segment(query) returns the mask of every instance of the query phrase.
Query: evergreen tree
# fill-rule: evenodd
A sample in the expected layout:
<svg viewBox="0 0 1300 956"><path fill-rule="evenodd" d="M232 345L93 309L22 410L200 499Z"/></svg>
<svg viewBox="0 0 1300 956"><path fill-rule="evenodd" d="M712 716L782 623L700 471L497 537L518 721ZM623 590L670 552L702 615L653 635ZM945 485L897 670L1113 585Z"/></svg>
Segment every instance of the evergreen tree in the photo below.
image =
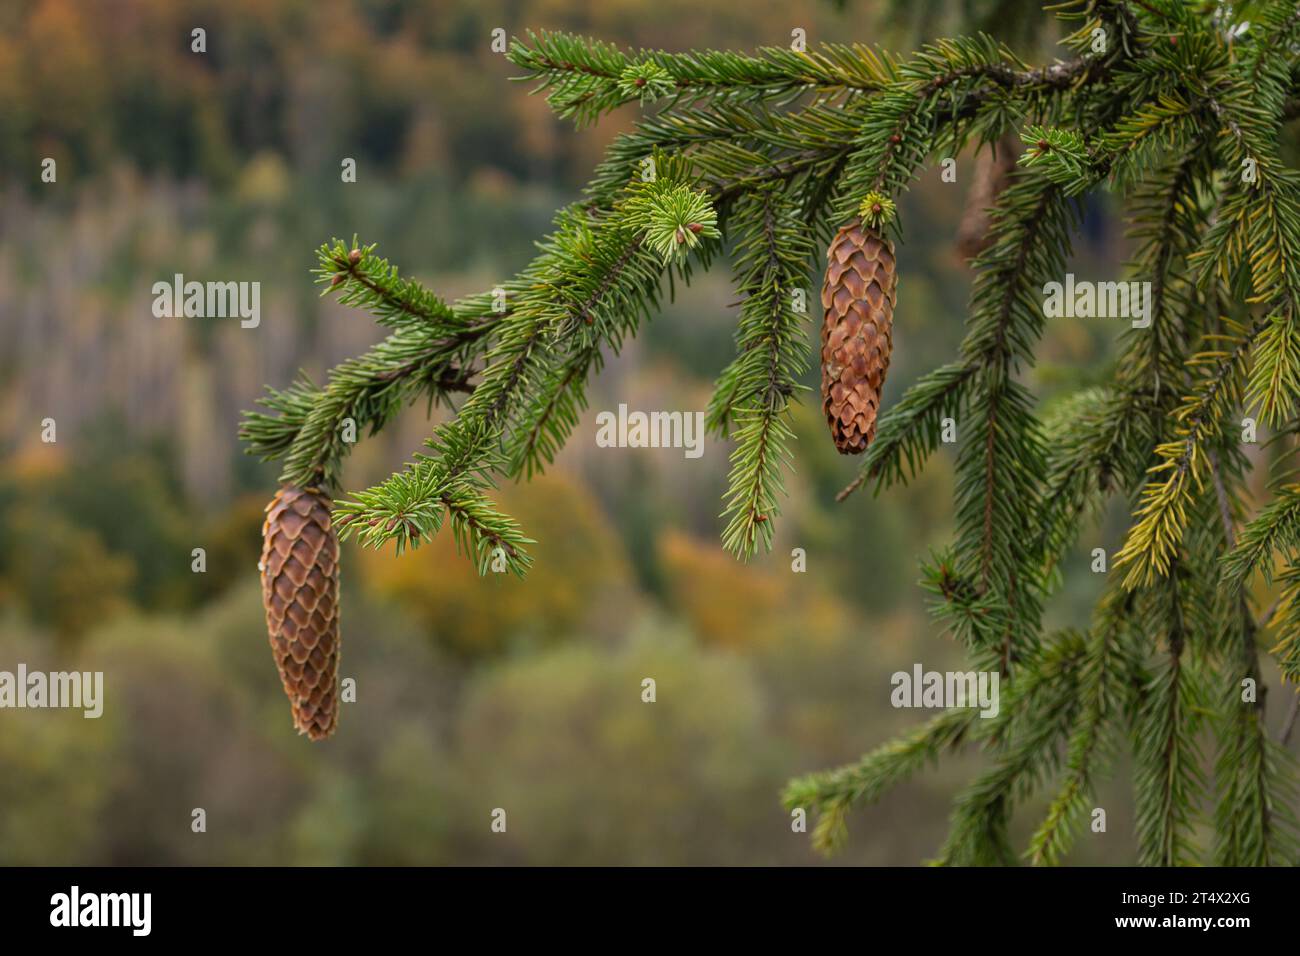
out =
<svg viewBox="0 0 1300 956"><path fill-rule="evenodd" d="M930 43L908 58L859 44L737 53L637 51L552 32L516 38L508 54L562 116L584 125L629 102L646 107L644 119L614 142L579 201L560 212L535 261L504 287L448 304L403 275L366 243L334 241L319 249L318 281L392 330L377 347L335 368L324 386L306 380L269 393L241 430L251 452L284 462L283 484L334 491L345 452L344 423L375 433L413 401L464 402L401 473L334 501L334 527L370 546L414 547L447 525L481 572L497 561L521 575L530 564L526 531L490 501L494 481L531 477L550 463L584 410L586 383L674 287L728 253L742 301L735 360L719 374L707 421L734 442L722 543L742 560L770 546L792 457L788 408L808 367L811 270L837 229L859 229L854 246L886 252L907 259L895 202L931 159L1021 139L1023 152L995 200L960 351L873 418L859 473L840 499L868 486L879 494L914 477L940 443L946 417L957 422L956 540L923 568L941 623L967 648L972 668L999 673L1004 694L996 718L955 708L849 766L793 781L784 801L818 814L814 844L830 851L845 837L847 815L942 755L973 744L987 753L989 766L958 796L940 861L947 864L1060 863L1087 821L1097 788L1126 750L1133 756L1139 863L1299 863L1292 759L1266 727L1261 653L1272 653L1286 681L1300 680L1300 488L1288 463L1300 425L1300 178L1282 162L1282 124L1298 115L1300 12L1277 0L1211 7L1174 0L1070 0L1051 9L1066 27L1064 58L1036 67L984 34ZM1083 194L1107 190L1123 203L1134 243L1130 278L1151 283L1149 326L1126 330L1108 374L1071 395L1043 403L1027 378L1044 325L1044 286L1063 279ZM1058 632L1043 628L1044 608L1060 585L1059 562L1113 497L1130 499L1133 519L1090 623ZM1026 849L1012 846L1008 828L1014 809L1040 790L1051 800ZM1259 476L1243 442L1243 415L1271 431L1274 469ZM1252 606L1256 578L1280 593L1266 614ZM1212 804L1213 846L1196 841ZM906 288L896 301L906 323Z"/></svg>

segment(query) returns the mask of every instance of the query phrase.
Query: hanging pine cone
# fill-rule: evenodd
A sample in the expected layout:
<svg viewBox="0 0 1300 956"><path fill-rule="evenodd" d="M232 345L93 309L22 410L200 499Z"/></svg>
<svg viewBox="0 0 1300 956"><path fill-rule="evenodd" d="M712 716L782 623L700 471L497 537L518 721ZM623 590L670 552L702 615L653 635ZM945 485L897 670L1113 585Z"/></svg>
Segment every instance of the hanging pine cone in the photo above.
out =
<svg viewBox="0 0 1300 956"><path fill-rule="evenodd" d="M841 454L861 454L873 439L892 346L892 323L897 279L893 245L877 231L893 209L887 198L871 195L863 204L862 215L841 228L827 250L828 266L821 294L824 315L821 342L823 408L837 449Z"/></svg>
<svg viewBox="0 0 1300 956"><path fill-rule="evenodd" d="M322 490L283 486L267 507L263 529L264 543L261 565L263 598L271 647L290 703L295 729L315 740L325 739L335 730L338 716L338 665L340 656L338 538L331 519L331 500Z"/></svg>

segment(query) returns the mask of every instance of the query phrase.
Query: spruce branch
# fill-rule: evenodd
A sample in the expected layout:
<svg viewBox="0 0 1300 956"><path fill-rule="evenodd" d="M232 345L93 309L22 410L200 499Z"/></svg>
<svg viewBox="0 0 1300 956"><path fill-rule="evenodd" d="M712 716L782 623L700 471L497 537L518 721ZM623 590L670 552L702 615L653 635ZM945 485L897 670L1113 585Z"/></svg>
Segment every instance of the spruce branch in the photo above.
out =
<svg viewBox="0 0 1300 956"><path fill-rule="evenodd" d="M1110 494L1130 489L1140 476L1154 436L1148 412L1153 396L1143 388L1120 386L1117 390L1095 386L1083 388L1057 401L1044 416L1044 443L1047 448L1046 484L1039 521L1040 525L1032 550L1041 560L1042 589L1047 592L1062 557L1075 540L1085 515L1099 515Z"/></svg>
<svg viewBox="0 0 1300 956"><path fill-rule="evenodd" d="M1284 680L1294 684L1300 684L1300 564L1291 559L1278 576L1281 589L1272 626L1279 638L1269 652L1276 658Z"/></svg>
<svg viewBox="0 0 1300 956"><path fill-rule="evenodd" d="M1096 779L1117 747L1117 739L1127 701L1127 690L1135 667L1126 640L1135 603L1132 594L1111 590L1099 610L1099 619L1088 637L1079 675L1079 714L1069 737L1064 777L1043 821L1033 835L1026 855L1034 865L1054 865L1060 863L1073 844L1076 831L1085 816L1089 800L1093 797Z"/></svg>
<svg viewBox="0 0 1300 956"><path fill-rule="evenodd" d="M644 105L664 99L671 108L707 99L759 101L777 98L787 99L808 91L820 97L841 97L873 92L892 77L893 66L888 54L866 45L828 44L811 53L767 46L751 56L729 52L699 51L677 54L646 50L625 52L614 45L557 32L527 32L526 39L514 38L508 55L513 63L527 71L520 79L537 81L536 92L548 92L548 101L558 116L586 125L622 105L639 101Z"/></svg>
<svg viewBox="0 0 1300 956"><path fill-rule="evenodd" d="M1196 738L1206 709L1196 671L1186 652L1189 635L1187 590L1190 577L1186 569L1175 564L1166 578L1146 595L1145 604L1153 620L1167 622L1165 660L1143 689L1143 699L1134 732L1135 738L1138 857L1139 865L1174 866L1192 863L1197 852L1191 837L1197 807L1207 784L1200 763L1201 756Z"/></svg>
<svg viewBox="0 0 1300 956"><path fill-rule="evenodd" d="M375 254L376 244L360 245L355 236L350 247L336 239L318 249L319 266L314 271L317 283L325 286L322 296L342 287L338 300L340 304L362 308L370 312L381 325L398 328L413 324L426 325L447 324L456 320L456 311L413 279L401 277L397 267Z"/></svg>
<svg viewBox="0 0 1300 956"><path fill-rule="evenodd" d="M1223 570L1225 582L1237 589L1241 588L1255 571L1261 572L1267 582L1271 582L1274 570L1273 559L1277 553L1290 554L1300 550L1300 485L1289 485L1275 490L1273 500L1253 519L1245 525L1235 546L1223 559Z"/></svg>
<svg viewBox="0 0 1300 956"><path fill-rule="evenodd" d="M925 460L940 443L944 417L960 418L965 408L966 387L977 369L973 363L954 362L928 373L907 389L901 399L884 412L879 421L876 438L868 448L859 475L838 494L836 500L841 502L869 481L876 480L876 491L909 480L918 473Z"/></svg>
<svg viewBox="0 0 1300 956"><path fill-rule="evenodd" d="M1240 586L1253 570L1295 557L1288 488L1238 535L1248 461L1227 434L1227 417L1246 400L1273 426L1296 419L1293 327L1296 301L1297 177L1278 162L1275 130L1291 109L1296 74L1277 45L1225 25L1207 29L1201 14L1167 0L1132 5L1079 1L1061 11L1079 27L1066 41L1088 64L1062 111L1028 123L1022 164L1063 195L1081 195L1104 181L1133 194L1131 234L1139 240L1132 270L1153 283L1150 323L1127 334L1111 380L1058 401L1042 428L1006 373L1030 363L1039 325L1034 316L971 329L962 359L922 378L880 422L880 443L841 498L874 479L878 490L911 474L933 447L938 407L958 406L963 435L958 465L959 545L927 563L925 586L941 597L940 616L973 647L976 664L1007 668L1016 627L1032 640L1039 627L1035 605L1086 512L1098 513L1108 491L1129 491L1148 479L1118 564L1132 566L1104 603L1081 668L1081 707L1071 724L1065 780L1029 848L1034 862L1058 862L1067 851L1095 776L1118 745L1120 723L1130 722L1138 767L1139 861L1165 865L1197 860L1192 834L1206 783L1197 736L1207 720L1210 673L1221 670L1239 696L1245 676L1259 684L1253 621ZM1262 730L1262 712L1239 704L1215 720L1218 860L1257 864L1294 860L1289 819L1296 799L1288 768ZM1015 788L1032 787L1045 766L1034 761L1033 734L1016 742L1013 736L998 745L1011 748L960 800L944 862L1010 863L1007 833ZM842 200L880 182L891 192L905 187L920 154L939 140L920 99L895 84L865 110L873 142L848 162L859 178ZM987 494L1002 466L996 450L1008 417L1019 439L1045 433L1050 458L1041 470L1031 455L1031 474L1017 500L1044 518L1024 555L992 543L1008 520L994 510L1001 496ZM1287 563L1272 623L1283 637L1275 649L1285 674L1295 676L1300 631L1300 572ZM1020 648L1012 687L1019 691L1039 678L1042 656L1029 642ZM966 102L953 108L982 131L1016 116ZM1106 28L1114 53L1097 59L1086 54L1097 26ZM1295 26L1292 10L1270 4L1269 21ZM1041 562L1034 585L1024 571L1033 555ZM1149 674L1142 660L1158 648L1160 664ZM1093 96L1087 79L1101 76L1106 93ZM906 148L888 136L914 134ZM999 297L976 292L976 305ZM1234 803L1247 809L1228 820Z"/></svg>
<svg viewBox="0 0 1300 956"><path fill-rule="evenodd" d="M736 281L745 298L736 338L740 354L720 376L709 411L709 425L720 430L733 420L735 444L723 515L730 520L723 534L724 547L743 558L749 558L759 547L770 548L775 520L780 513L779 496L784 493L782 473L793 464L788 445L794 436L787 421L787 408L792 397L801 387L797 380L807 366L805 343L806 301L802 312L796 311L794 297L801 294L812 249L796 211L779 189L769 187L735 210L733 218L738 227L735 255Z"/></svg>
<svg viewBox="0 0 1300 956"><path fill-rule="evenodd" d="M1075 632L1063 632L1046 644L1041 659L1033 663L1003 698L1003 710L989 724L988 739L997 749L996 762L957 797L948 837L935 863L952 866L1015 865L1016 855L1010 844L1007 828L1014 804L1030 795L1058 765L1058 744L1071 727L1078 705L1078 669L1086 651L1083 636Z"/></svg>
<svg viewBox="0 0 1300 956"><path fill-rule="evenodd" d="M1043 318L1033 301L1033 293L1064 266L1060 256L1074 215L1059 187L1033 174L1019 174L1000 199L991 246L979 257L967 335L962 345L963 357L976 369L957 460L956 519L958 568L975 580L981 593L992 591L1015 616L1001 635L988 635L1001 644L1001 670L1008 672L1018 646L1030 641L1037 630L1040 604L1036 591L1038 557L1032 550L1034 535L1029 520L1046 469L1040 427L1031 410L1032 399L1027 389L1012 377L1021 364L1033 361L1033 346L1042 330Z"/></svg>
<svg viewBox="0 0 1300 956"><path fill-rule="evenodd" d="M304 486L316 483L336 486L342 459L349 449L343 427L350 419L358 437L366 430L377 433L404 407L426 395L431 402L445 402L452 394L471 391L471 363L482 354L494 329L508 312L494 313L485 297L470 298L449 306L413 279L400 277L397 268L375 254L375 244L361 246L354 239L350 246L337 239L318 249L317 281L326 286L323 295L339 291L341 302L370 311L380 323L395 329L389 336L360 357L343 362L330 372L328 385L320 389L304 376L287 391L269 390L262 403L270 412L246 412L240 432L249 453L286 461L280 482Z"/></svg>
<svg viewBox="0 0 1300 956"><path fill-rule="evenodd" d="M1223 703L1214 780L1219 793L1216 815L1216 864L1230 866L1293 862L1299 844L1296 818L1291 808L1298 794L1294 763L1289 754L1270 739L1265 721L1266 688L1262 684L1256 635L1257 627L1244 593L1230 589L1223 596L1226 617ZM1235 520L1230 503L1235 500L1218 457L1210 456L1225 545L1230 549L1236 548Z"/></svg>
<svg viewBox="0 0 1300 956"><path fill-rule="evenodd" d="M1293 756L1269 737L1265 720L1265 693L1261 683L1254 622L1247 616L1242 617L1226 662L1215 773L1217 791L1215 863L1222 866L1243 866L1292 865L1300 851L1300 833L1294 808L1300 787ZM1238 600L1244 609L1244 597Z"/></svg>
<svg viewBox="0 0 1300 956"><path fill-rule="evenodd" d="M840 848L847 836L847 815L851 808L871 804L886 790L909 778L925 766L936 762L942 753L956 748L965 742L978 721L978 710L967 708L946 711L898 740L883 745L854 764L835 770L818 772L792 781L785 790L783 802L788 810L801 808L817 815L817 821L813 833L813 845L818 851L829 854Z"/></svg>
<svg viewBox="0 0 1300 956"><path fill-rule="evenodd" d="M1276 426L1289 419L1300 402L1300 328L1293 313L1288 312L1270 317L1261 333L1253 353L1253 362L1245 394L1245 401L1248 407L1255 407L1265 424Z"/></svg>
<svg viewBox="0 0 1300 956"><path fill-rule="evenodd" d="M1227 411L1240 401L1247 359L1260 328L1249 329L1225 319L1226 332L1205 336L1209 346L1188 362L1190 368L1210 367L1175 415L1175 440L1161 444L1154 450L1162 461L1148 470L1151 477L1142 494L1129 535L1116 560L1116 567L1127 566L1125 586L1133 588L1167 574L1188 522L1188 507L1207 474L1207 444L1217 440Z"/></svg>
<svg viewBox="0 0 1300 956"><path fill-rule="evenodd" d="M495 512L483 496L493 473L523 466L537 459L520 452L501 454L511 421L523 411L533 436L538 425L524 410L538 378L545 375L549 356L566 348L589 349L604 336L617 335L624 307L654 296L663 269L678 258L675 251L651 247L685 215L701 221L701 238L717 234L707 202L689 194L688 170L681 163L656 156L657 177L630 183L623 203L592 223L591 218L571 209L560 217L558 231L543 248L543 253L522 276L513 314L501 325L478 384L456 419L441 427L429 444L436 454L419 456L401 473L367 491L337 504L345 538L353 534L370 547L395 540L399 549L437 533L441 524L430 519L438 503L452 513L458 538L474 556L503 552L510 568L521 573L526 566L522 536L506 517ZM551 416L545 420L552 428L564 428L568 420ZM542 449L534 440L525 447Z"/></svg>
<svg viewBox="0 0 1300 956"><path fill-rule="evenodd" d="M982 744L990 762L958 799L940 863L1014 863L1012 813L1059 773L1026 854L1033 863L1059 864L1069 852L1095 789L1126 742L1135 757L1139 862L1166 865L1198 862L1196 830L1208 788L1202 741L1214 744L1214 859L1232 865L1295 862L1291 757L1265 733L1260 654L1265 626L1285 680L1300 681L1300 483L1274 477L1259 508L1251 502L1248 458L1228 424L1244 408L1284 439L1300 427L1300 176L1285 163L1279 133L1300 102L1299 17L1292 4L1266 0L1247 11L1209 13L1174 0L1069 0L1053 9L1066 27L1065 58L1037 68L983 34L931 42L906 59L860 45L737 53L634 51L554 32L514 40L509 56L561 115L582 125L632 103L644 114L611 145L578 202L561 211L532 264L492 293L447 304L356 240L321 247L316 281L387 328L388 337L317 385L304 378L268 394L240 428L251 452L283 461L285 482L337 485L349 422L373 435L416 399L461 406L400 473L335 505L338 530L371 546L414 547L447 527L478 568L528 569L530 539L490 499L497 479L532 477L554 459L586 409L588 382L676 289L728 250L741 300L734 360L718 375L708 425L733 441L722 541L742 559L770 545L792 459L788 411L806 367L804 315L793 304L818 244L855 215L902 243L903 193L932 159L1020 134L1026 148L993 213L988 246L978 259L964 341L953 360L923 375L881 414L858 476L838 497L871 483L877 494L914 477L956 427L955 540L921 566L937 619L970 653L971 665L1002 677L1002 713L980 721L974 709L951 710L847 767L794 780L784 799L817 815L813 844L828 851L845 839L847 814L968 741ZM1152 286L1149 323L1125 331L1103 376L1082 378L1057 394L1034 368L1045 323L1041 298L1070 262L1082 198L1107 188L1125 199L1134 251L1127 270ZM1088 631L1044 634L1044 611L1082 527L1115 495L1138 496L1117 564L1124 576L1105 590ZM1258 572L1279 591L1274 610L1255 622L1244 585Z"/></svg>

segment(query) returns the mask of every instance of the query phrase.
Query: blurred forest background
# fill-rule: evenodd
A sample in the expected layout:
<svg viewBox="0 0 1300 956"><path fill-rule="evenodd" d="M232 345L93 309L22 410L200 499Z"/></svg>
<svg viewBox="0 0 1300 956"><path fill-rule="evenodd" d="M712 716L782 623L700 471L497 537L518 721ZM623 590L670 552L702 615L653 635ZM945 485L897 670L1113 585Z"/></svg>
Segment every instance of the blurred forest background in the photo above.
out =
<svg viewBox="0 0 1300 956"><path fill-rule="evenodd" d="M593 418L600 409L704 409L712 379L732 355L736 310L725 264L683 294L604 370L583 423L551 474L499 494L539 544L528 580L478 577L445 536L407 557L344 548L343 672L359 684L334 739L316 746L296 737L267 645L257 579L261 516L280 469L243 456L235 436L240 410L302 369L314 377L381 337L367 316L318 298L309 274L319 242L355 233L448 298L492 287L526 263L556 208L575 197L610 139L635 118L630 110L581 133L556 120L489 45L492 29L563 28L631 46L751 48L787 44L796 26L813 42L859 40L909 48L976 11L1035 60L1053 55L1049 19L1026 4L908 3L906 18L869 0L623 0L5 0L0 21L0 668L104 670L107 704L98 722L64 711L0 711L0 864L98 864L768 864L818 861L777 801L788 776L849 761L927 715L889 707L892 671L963 667L961 654L927 616L915 562L949 534L951 478L945 454L910 488L833 503L857 464L835 455L811 394L797 415L798 461L774 553L742 566L717 543L728 446L712 441L698 461L674 451L598 449ZM907 198L890 396L955 353L971 275L951 243L975 162L962 157L955 186L929 168ZM949 798L978 762L977 754L917 780L855 818L843 864L917 864L942 842ZM155 319L150 286L179 272L188 279L261 281L261 327L243 330L236 319ZM1102 361L1120 327L1088 319L1051 322L1036 380L1043 394ZM363 488L401 466L432 430L421 406L351 456L345 488ZM1112 278L1125 253L1121 223L1101 207L1090 211L1079 272ZM1132 834L1126 792L1106 793L1111 832L1081 840L1077 862L1126 862ZM1081 541L1052 618L1081 625L1098 585L1083 556L1106 537L1105 527ZM340 183L341 158L357 159L358 183ZM508 834L489 832L494 807L508 810ZM1037 46L1004 33L1044 24ZM189 51L193 27L207 29L207 54ZM640 702L644 676L658 680L658 703ZM57 159L58 183L40 182L42 158ZM791 573L793 547L807 549L808 573ZM208 833L191 833L193 807L207 809ZM207 573L190 571L194 547L207 549ZM40 442L45 417L57 420L57 443Z"/></svg>

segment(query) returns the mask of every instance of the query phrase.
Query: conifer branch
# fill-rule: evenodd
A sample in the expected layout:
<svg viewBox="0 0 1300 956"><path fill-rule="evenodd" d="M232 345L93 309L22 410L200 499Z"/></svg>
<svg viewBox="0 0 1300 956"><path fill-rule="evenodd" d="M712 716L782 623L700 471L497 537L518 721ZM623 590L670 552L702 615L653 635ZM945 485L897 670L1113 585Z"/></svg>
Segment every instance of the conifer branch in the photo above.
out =
<svg viewBox="0 0 1300 956"><path fill-rule="evenodd" d="M1124 586L1132 588L1167 574L1187 523L1187 514L1194 492L1201 486L1207 470L1207 443L1217 440L1225 413L1240 401L1247 358L1260 329L1246 329L1228 320L1226 333L1205 336L1211 346L1189 361L1191 367L1210 366L1210 371L1197 384L1196 389L1176 413L1176 440L1166 442L1154 449L1162 461L1148 470L1151 477L1144 491L1126 542L1116 558L1116 567L1128 565Z"/></svg>
<svg viewBox="0 0 1300 956"><path fill-rule="evenodd" d="M976 709L954 709L946 711L899 739L883 745L854 764L834 770L815 773L792 781L787 787L782 800L788 810L803 809L818 816L813 833L813 846L822 853L831 853L840 847L847 835L847 815L851 808L871 804L885 791L909 778L926 765L936 762L943 752L955 749L967 740L979 720Z"/></svg>
<svg viewBox="0 0 1300 956"><path fill-rule="evenodd" d="M730 519L723 536L724 547L747 559L761 546L770 548L775 518L780 512L778 496L783 494L782 472L793 460L787 446L793 436L786 419L788 403L799 387L798 378L806 368L804 333L807 302L802 314L795 311L793 297L803 292L802 282L812 251L801 222L780 191L770 188L756 194L751 202L734 213L739 225L736 254L737 283L745 296L737 338L740 356L720 375L708 416L711 427L722 428L735 419L735 441L724 516Z"/></svg>
<svg viewBox="0 0 1300 956"><path fill-rule="evenodd" d="M941 367L923 376L906 391L901 399L881 416L876 438L869 447L857 477L838 494L836 500L842 502L869 481L876 480L876 491L910 479L918 473L924 462L940 442L944 417L959 418L965 408L965 389L977 369L972 362L956 362Z"/></svg>
<svg viewBox="0 0 1300 956"><path fill-rule="evenodd" d="M951 710L851 765L791 782L785 803L817 815L813 844L828 852L845 839L847 814L968 741L984 744L990 763L958 799L940 863L1016 863L1009 831L1016 806L1062 771L1026 854L1033 863L1059 864L1070 851L1096 786L1125 741L1135 756L1139 862L1163 866L1198 862L1195 832L1208 784L1200 740L1214 740L1214 860L1232 865L1296 862L1292 758L1265 733L1259 631L1270 627L1284 680L1300 682L1300 483L1276 476L1251 520L1245 455L1229 421L1244 408L1283 438L1300 424L1300 177L1284 160L1278 134L1300 101L1300 13L1280 0L1253 5L1248 32L1228 9L1213 16L1175 0L1069 0L1058 6L1067 57L1035 68L984 34L935 42L904 59L860 44L753 53L632 51L556 32L516 38L508 55L561 115L582 125L632 103L647 114L614 141L578 202L560 212L536 259L497 291L448 304L357 241L322 246L317 280L390 331L387 338L316 385L304 378L267 396L240 428L251 452L283 461L285 483L335 485L355 429L375 433L418 398L461 406L402 472L333 506L337 528L371 546L414 547L446 527L478 567L529 568L528 537L489 500L498 477L531 478L553 460L586 409L588 381L677 287L711 264L729 238L741 304L734 360L718 375L708 425L733 440L722 541L742 559L771 544L791 455L790 405L806 368L804 315L794 304L818 242L857 216L868 193L893 208L928 161L1018 134L1027 146L994 211L990 244L979 258L961 353L918 379L878 418L858 474L839 499L870 483L877 494L912 478L956 428L955 541L922 564L937 619L969 650L972 665L1002 677L1002 713L981 721L975 709ZM1080 198L1103 188L1125 195L1135 250L1128 271L1152 285L1148 322L1125 331L1107 373L1052 395L1032 373L1044 327L1045 283L1061 279L1074 243ZM1088 632L1043 633L1043 613L1081 528L1115 494L1139 496L1117 563L1124 576L1105 591ZM1275 611L1253 621L1245 587L1255 573L1279 590ZM900 221L869 221L902 245Z"/></svg>
<svg viewBox="0 0 1300 956"><path fill-rule="evenodd" d="M759 101L811 92L823 97L873 93L891 78L893 66L888 54L866 45L828 44L810 53L766 46L753 56L712 51L671 54L660 51L623 52L613 45L561 33L528 31L526 40L515 38L508 53L512 63L528 71L522 79L539 81L535 91L549 91L548 101L559 116L584 125L621 106L638 101L643 107L664 100L670 108L708 98Z"/></svg>
<svg viewBox="0 0 1300 956"><path fill-rule="evenodd" d="M1196 851L1190 838L1195 813L1205 786L1196 739L1201 722L1199 715L1205 711L1194 675L1185 654L1189 634L1182 573L1175 564L1166 579L1148 595L1154 619L1169 622L1163 666L1153 675L1146 688L1136 730L1136 776L1138 855L1139 865L1160 866L1186 865L1194 859Z"/></svg>
<svg viewBox="0 0 1300 956"><path fill-rule="evenodd" d="M1229 590L1224 599L1230 609L1229 620L1222 721L1225 725L1219 734L1215 778L1220 792L1216 813L1216 863L1226 866L1285 864L1295 863L1300 844L1300 829L1292 807L1300 791L1293 757L1269 738L1265 718L1266 689L1262 683L1256 637L1257 626L1243 592ZM1211 459L1227 548L1235 549L1234 519L1230 512L1230 497L1217 459Z"/></svg>
<svg viewBox="0 0 1300 956"><path fill-rule="evenodd" d="M1099 613L1100 619L1089 636L1085 654L1081 661L1078 693L1080 713L1069 738L1064 779L1050 805L1045 818L1032 837L1027 855L1034 864L1058 865L1073 843L1075 832L1087 809L1087 801L1093 796L1095 780L1103 764L1116 747L1115 733L1120 723L1126 702L1126 690L1133 666L1123 641L1135 604L1132 593L1110 591Z"/></svg>
<svg viewBox="0 0 1300 956"><path fill-rule="evenodd" d="M1246 524L1236 545L1223 559L1225 581L1239 590L1256 570L1262 573L1266 581L1271 582L1273 575L1273 556L1279 553L1293 553L1300 550L1300 485L1291 484L1276 490L1272 501L1251 521Z"/></svg>
<svg viewBox="0 0 1300 956"><path fill-rule="evenodd" d="M1004 714L991 721L990 742L999 745L996 762L957 797L948 837L937 861L941 865L971 866L1012 865L1017 861L1006 830L1014 803L1030 795L1058 765L1058 745L1071 726L1079 703L1078 668L1085 651L1083 637L1073 631L1058 635L1003 699Z"/></svg>
<svg viewBox="0 0 1300 956"><path fill-rule="evenodd" d="M470 365L484 350L493 331L508 312L493 313L485 297L476 297L448 306L414 280L401 277L396 268L374 253L375 245L360 246L355 239L350 247L338 239L319 248L318 282L326 286L324 295L339 289L342 303L366 309L394 332L363 355L333 368L326 388L319 388L304 377L287 391L270 390L261 403L273 413L246 412L239 436L265 460L285 458L285 469L280 482L304 486L316 483L336 484L342 458L364 431L377 432L403 408L427 394L431 402L444 402L450 394L470 391ZM355 433L349 440L343 428L350 419Z"/></svg>

